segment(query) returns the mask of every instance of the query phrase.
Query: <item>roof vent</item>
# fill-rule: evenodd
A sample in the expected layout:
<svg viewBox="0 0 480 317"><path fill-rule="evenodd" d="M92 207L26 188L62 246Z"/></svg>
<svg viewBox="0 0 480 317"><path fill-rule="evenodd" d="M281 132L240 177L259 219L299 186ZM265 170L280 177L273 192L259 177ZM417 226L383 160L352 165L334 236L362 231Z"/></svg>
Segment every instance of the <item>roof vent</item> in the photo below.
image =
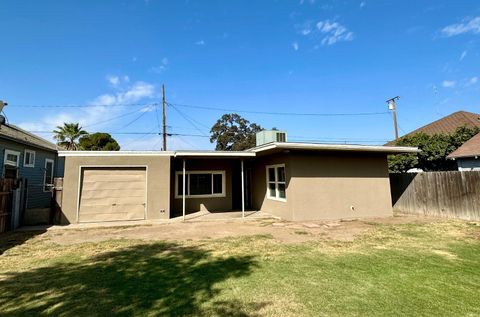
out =
<svg viewBox="0 0 480 317"><path fill-rule="evenodd" d="M287 135L286 131L270 130L262 130L264 131L257 132L256 135L256 146L258 146L269 143L276 142L287 142Z"/></svg>

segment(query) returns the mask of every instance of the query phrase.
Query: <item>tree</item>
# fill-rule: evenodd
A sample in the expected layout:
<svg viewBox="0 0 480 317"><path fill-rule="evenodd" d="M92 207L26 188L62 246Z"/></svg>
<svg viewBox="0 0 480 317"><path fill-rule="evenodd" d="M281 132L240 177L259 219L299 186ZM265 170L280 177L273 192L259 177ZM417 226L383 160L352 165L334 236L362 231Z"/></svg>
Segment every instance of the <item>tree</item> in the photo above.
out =
<svg viewBox="0 0 480 317"><path fill-rule="evenodd" d="M403 137L396 142L396 146L412 146L417 147L422 151L419 153L415 153L395 155L391 155L388 160L390 172L405 172L413 168L418 168L427 171L438 171L451 170L455 168L455 164L452 160L447 160L447 156L476 134L480 132L480 128L476 127L467 127L463 126L458 128L453 134L437 134L430 136L424 133L417 133L413 135Z"/></svg>
<svg viewBox="0 0 480 317"><path fill-rule="evenodd" d="M61 146L67 150L78 150L79 148L78 143L78 139L83 136L87 134L87 132L83 130L79 123L64 123L63 126L57 126L56 130L53 130L54 135L54 139L57 140L57 145Z"/></svg>
<svg viewBox="0 0 480 317"><path fill-rule="evenodd" d="M239 151L254 147L256 145L255 134L263 129L261 126L250 122L236 113L225 114L212 126L211 131L210 143L216 142L216 150L231 151Z"/></svg>
<svg viewBox="0 0 480 317"><path fill-rule="evenodd" d="M116 140L108 133L104 133L96 132L98 133L89 134L82 137L79 141L79 145L82 150L93 151L119 151L120 147Z"/></svg>

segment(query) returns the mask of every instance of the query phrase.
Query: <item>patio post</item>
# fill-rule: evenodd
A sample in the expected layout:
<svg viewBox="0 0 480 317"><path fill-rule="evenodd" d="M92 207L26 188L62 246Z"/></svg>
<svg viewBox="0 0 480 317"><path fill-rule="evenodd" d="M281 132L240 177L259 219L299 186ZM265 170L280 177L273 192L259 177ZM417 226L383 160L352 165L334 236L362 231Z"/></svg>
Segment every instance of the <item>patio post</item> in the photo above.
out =
<svg viewBox="0 0 480 317"><path fill-rule="evenodd" d="M183 159L183 170L182 177L183 181L182 182L182 204L183 216L182 220L185 221L186 207L186 161L187 160Z"/></svg>
<svg viewBox="0 0 480 317"><path fill-rule="evenodd" d="M245 216L245 197L244 180L244 161L242 158L241 163L241 189L242 207L242 220Z"/></svg>

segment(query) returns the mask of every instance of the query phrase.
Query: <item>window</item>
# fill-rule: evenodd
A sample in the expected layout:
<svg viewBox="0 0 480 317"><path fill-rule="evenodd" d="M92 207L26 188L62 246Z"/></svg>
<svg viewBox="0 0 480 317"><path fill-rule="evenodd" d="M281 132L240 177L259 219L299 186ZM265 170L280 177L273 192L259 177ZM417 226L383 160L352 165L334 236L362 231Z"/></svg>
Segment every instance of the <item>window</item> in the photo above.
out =
<svg viewBox="0 0 480 317"><path fill-rule="evenodd" d="M186 183L186 197L190 198L201 197L225 197L225 171L187 171L185 175ZM176 172L176 187L175 198L182 198L183 194L183 172Z"/></svg>
<svg viewBox="0 0 480 317"><path fill-rule="evenodd" d="M34 167L35 163L35 151L29 150L25 150L24 155L24 167Z"/></svg>
<svg viewBox="0 0 480 317"><path fill-rule="evenodd" d="M278 200L282 201L286 201L286 184L285 167L284 163L279 165L271 165L266 167L267 171L267 197L270 199Z"/></svg>
<svg viewBox="0 0 480 317"><path fill-rule="evenodd" d="M19 165L20 152L18 152L10 150L5 150L4 163L6 165L15 166L13 167L18 167Z"/></svg>
<svg viewBox="0 0 480 317"><path fill-rule="evenodd" d="M54 176L54 161L50 159L46 159L45 161L45 165L44 184L44 191L49 191L51 190L53 186Z"/></svg>

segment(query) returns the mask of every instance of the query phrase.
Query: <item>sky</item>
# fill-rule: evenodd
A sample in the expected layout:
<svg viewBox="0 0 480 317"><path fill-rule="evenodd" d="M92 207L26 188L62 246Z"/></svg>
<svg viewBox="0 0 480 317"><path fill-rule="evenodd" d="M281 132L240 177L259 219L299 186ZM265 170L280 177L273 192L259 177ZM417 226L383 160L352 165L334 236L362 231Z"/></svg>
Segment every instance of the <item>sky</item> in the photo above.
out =
<svg viewBox="0 0 480 317"><path fill-rule="evenodd" d="M51 130L65 122L78 122L89 132L110 132L124 150L158 150L162 147L158 118L161 102L161 84L165 84L167 104L168 149L214 149L208 138L210 128L223 113L235 112L267 129L274 127L287 131L289 140L337 143L382 144L394 137L393 120L384 101L398 95L397 109L400 135L458 110L480 112L480 3L476 1L403 1L361 0L339 1L320 0L246 1L239 0L209 1L121 0L35 1L1 0L0 5L0 99L10 103L4 110L9 122L51 139Z"/></svg>

